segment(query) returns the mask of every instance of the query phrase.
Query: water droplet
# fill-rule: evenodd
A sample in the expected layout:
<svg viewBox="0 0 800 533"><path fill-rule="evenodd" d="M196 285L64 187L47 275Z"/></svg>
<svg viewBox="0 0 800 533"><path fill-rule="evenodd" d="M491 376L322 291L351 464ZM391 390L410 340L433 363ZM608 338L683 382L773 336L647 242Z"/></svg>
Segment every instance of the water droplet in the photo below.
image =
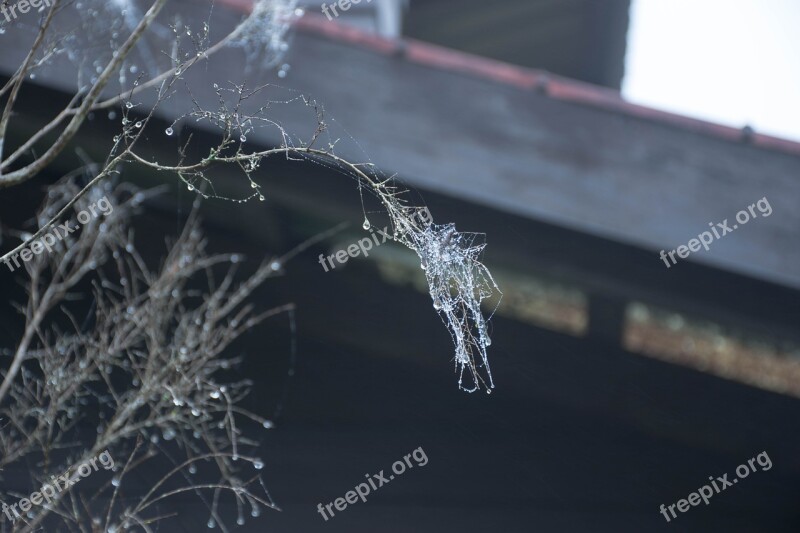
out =
<svg viewBox="0 0 800 533"><path fill-rule="evenodd" d="M137 73L138 69L139 68L135 65L131 65L129 69L129 72L133 74Z"/></svg>
<svg viewBox="0 0 800 533"><path fill-rule="evenodd" d="M116 117L116 112L112 110L113 111L109 111L108 115L108 119L110 120L114 120Z"/></svg>
<svg viewBox="0 0 800 533"><path fill-rule="evenodd" d="M251 516L254 517L258 517L260 514L260 508L254 505L254 506L251 512Z"/></svg>
<svg viewBox="0 0 800 533"><path fill-rule="evenodd" d="M137 121L135 124L136 129L137 128L141 128L142 127L142 123L141 121Z"/></svg>
<svg viewBox="0 0 800 533"><path fill-rule="evenodd" d="M362 228L365 230L369 230L371 226L371 225L367 218L365 218L363 224L362 223Z"/></svg>
<svg viewBox="0 0 800 533"><path fill-rule="evenodd" d="M253 463L253 467L257 470L259 470L263 469L264 465L262 461L259 459L255 459Z"/></svg>
<svg viewBox="0 0 800 533"><path fill-rule="evenodd" d="M262 424L263 427L267 429L270 429L274 427L274 423L268 420L265 420Z"/></svg>
<svg viewBox="0 0 800 533"><path fill-rule="evenodd" d="M243 525L245 524L245 520L244 517L240 516L237 519L237 524L239 525Z"/></svg>
<svg viewBox="0 0 800 533"><path fill-rule="evenodd" d="M276 271L280 270L282 265L281 264L279 261L274 261L270 264L270 268L274 271Z"/></svg>
<svg viewBox="0 0 800 533"><path fill-rule="evenodd" d="M240 141L242 142L246 142L247 139L245 135L243 133L240 137Z"/></svg>
<svg viewBox="0 0 800 533"><path fill-rule="evenodd" d="M119 487L121 482L121 480L120 476L114 476L111 481L111 484L115 487Z"/></svg>
<svg viewBox="0 0 800 533"><path fill-rule="evenodd" d="M287 76L287 72L285 70L281 69L282 70L279 70L277 74L279 78L284 78Z"/></svg>
<svg viewBox="0 0 800 533"><path fill-rule="evenodd" d="M191 411L192 415L196 417L200 416L201 413L199 409L195 408L194 407Z"/></svg>
<svg viewBox="0 0 800 533"><path fill-rule="evenodd" d="M256 188L257 186L256 182L252 181L251 182L251 188Z"/></svg>
<svg viewBox="0 0 800 533"><path fill-rule="evenodd" d="M491 389L487 389L487 395L489 395L493 392L492 391Z"/></svg>
<svg viewBox="0 0 800 533"><path fill-rule="evenodd" d="M210 397L213 399L219 399L220 397L220 392L215 390L210 393Z"/></svg>
<svg viewBox="0 0 800 533"><path fill-rule="evenodd" d="M259 200L261 201L265 201L265 196L262 194L259 195Z"/></svg>
<svg viewBox="0 0 800 533"><path fill-rule="evenodd" d="M218 84L216 82L215 84L214 82L213 87L215 90L219 88Z"/></svg>
<svg viewBox="0 0 800 533"><path fill-rule="evenodd" d="M210 530L211 529L215 528L216 524L213 518L212 518L208 520L207 526Z"/></svg>
<svg viewBox="0 0 800 533"><path fill-rule="evenodd" d="M172 127L168 127L165 131L166 135L168 136L172 136L174 132L173 128Z"/></svg>
<svg viewBox="0 0 800 533"><path fill-rule="evenodd" d="M165 429L162 436L163 436L164 440L169 441L175 438L176 434L176 433L173 428L169 428Z"/></svg>
<svg viewBox="0 0 800 533"><path fill-rule="evenodd" d="M231 456L232 461L238 461L239 459L239 455L235 453Z"/></svg>
<svg viewBox="0 0 800 533"><path fill-rule="evenodd" d="M125 106L127 109L131 109L133 106L133 104L129 101L127 102L126 102Z"/></svg>
<svg viewBox="0 0 800 533"><path fill-rule="evenodd" d="M442 306L439 300L434 300L433 305L434 309L439 310L443 307Z"/></svg>
<svg viewBox="0 0 800 533"><path fill-rule="evenodd" d="M191 184L187 184L187 189L190 191L194 191L194 186Z"/></svg>
<svg viewBox="0 0 800 533"><path fill-rule="evenodd" d="M189 465L188 470L190 474L195 474L197 473L197 469L195 463L194 465L193 463Z"/></svg>

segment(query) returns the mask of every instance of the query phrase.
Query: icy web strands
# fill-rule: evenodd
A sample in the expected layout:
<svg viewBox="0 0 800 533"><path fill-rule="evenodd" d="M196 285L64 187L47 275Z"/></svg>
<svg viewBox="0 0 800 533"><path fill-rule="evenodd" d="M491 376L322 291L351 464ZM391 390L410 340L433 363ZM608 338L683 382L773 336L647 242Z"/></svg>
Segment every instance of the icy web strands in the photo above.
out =
<svg viewBox="0 0 800 533"><path fill-rule="evenodd" d="M491 342L488 332L488 323L495 310L485 318L481 310L481 302L496 292L502 295L490 272L479 260L484 247L483 234L457 232L454 223L418 225L417 212L421 209L404 206L395 198L389 210L395 230L397 240L416 252L420 259L420 265L425 273L434 308L450 331L455 347L455 364L459 379L459 388L472 393L484 386L489 394L494 385L488 360L487 349ZM465 370L468 375L468 382L464 383Z"/></svg>
<svg viewBox="0 0 800 533"><path fill-rule="evenodd" d="M288 49L287 35L294 21L303 14L303 10L297 7L299 0L258 0L254 5L251 13L238 27L231 39L231 46L243 48L248 59L247 68L251 68L259 60L261 68L268 69L278 64Z"/></svg>

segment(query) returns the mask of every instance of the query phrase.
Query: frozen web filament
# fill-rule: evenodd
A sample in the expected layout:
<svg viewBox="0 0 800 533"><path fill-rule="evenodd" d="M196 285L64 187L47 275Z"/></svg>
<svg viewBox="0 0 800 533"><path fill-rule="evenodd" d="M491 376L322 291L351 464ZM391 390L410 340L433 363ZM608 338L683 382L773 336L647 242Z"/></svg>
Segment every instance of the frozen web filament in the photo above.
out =
<svg viewBox="0 0 800 533"><path fill-rule="evenodd" d="M488 322L493 312L485 318L481 309L481 302L499 290L489 271L479 260L485 245L482 234L458 232L453 223L438 225L432 223L421 225L417 223L418 217L408 216L419 209L403 207L400 202L390 203L390 213L395 229L396 239L417 253L427 281L434 308L450 332L455 348L455 365L459 378L459 387L471 393L484 386L489 393L494 386L486 348L492 343L488 333ZM463 381L467 372L467 382Z"/></svg>

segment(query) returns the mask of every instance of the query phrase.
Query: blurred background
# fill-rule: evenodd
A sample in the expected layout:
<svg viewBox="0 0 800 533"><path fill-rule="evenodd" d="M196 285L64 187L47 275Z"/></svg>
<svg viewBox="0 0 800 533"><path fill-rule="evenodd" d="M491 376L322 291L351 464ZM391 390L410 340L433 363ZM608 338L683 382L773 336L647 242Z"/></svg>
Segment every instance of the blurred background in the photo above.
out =
<svg viewBox="0 0 800 533"><path fill-rule="evenodd" d="M206 70L191 73L199 99L214 99L209 84L246 77L253 84L266 81L314 96L341 137L336 153L393 175L427 205L437 223L454 222L459 230L486 233L485 261L504 294L491 325L490 358L497 388L490 395L458 391L450 336L434 312L417 256L391 242L326 273L317 260L364 237L362 209L355 184L331 169L305 162L275 161L263 169L266 203L204 202L202 213L213 251L246 253L245 270L347 220L350 226L292 259L282 276L259 289L255 303L263 309L293 301L298 307L292 322L279 318L245 335L232 354L247 356L238 373L258 384L244 405L275 422L260 446L265 481L282 512L267 512L236 531L304 532L671 531L800 532L800 428L800 210L799 4L792 0L689 1L627 0L365 0L329 21L318 2L301 1L305 14L294 27L284 65L270 72L246 72L242 51L231 50ZM179 231L194 194L172 182L170 191L149 204L136 229L143 249L154 260L164 251L164 236ZM430 459L326 522L316 510L420 446ZM659 511L766 450L774 464L668 523ZM764 197L774 209L668 268L659 257ZM69 98L66 73L33 80L18 108L33 129ZM5 224L23 226L40 202L42 187L62 174L57 169L0 199ZM88 154L100 158L118 123L98 116L79 139ZM223 36L250 9L248 0L218 0L213 11L213 30ZM169 531L199 531L208 519L199 502L187 497ZM276 108L275 117L289 132L312 128L306 109ZM208 18L207 4L185 0L170 7L198 25ZM7 305L0 316L2 340L12 345L18 319ZM145 188L162 182L165 177L133 169L124 176ZM174 153L175 145L155 136L145 143L155 156ZM14 278L1 276L0 288L10 301L23 296ZM278 146L282 139L265 133L248 139L254 147ZM0 63L5 77L18 65L10 52ZM177 112L167 104L156 118L169 125ZM245 192L246 182L221 185L230 196Z"/></svg>

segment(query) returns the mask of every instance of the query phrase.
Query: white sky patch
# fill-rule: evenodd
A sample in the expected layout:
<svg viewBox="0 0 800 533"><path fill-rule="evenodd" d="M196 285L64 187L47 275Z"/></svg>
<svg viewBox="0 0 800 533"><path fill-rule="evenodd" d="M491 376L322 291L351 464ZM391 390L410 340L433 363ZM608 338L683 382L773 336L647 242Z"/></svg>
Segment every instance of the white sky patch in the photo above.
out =
<svg viewBox="0 0 800 533"><path fill-rule="evenodd" d="M735 127L753 126L757 132L800 141L800 0L633 0L632 6L623 94L629 101L668 111Z"/></svg>

